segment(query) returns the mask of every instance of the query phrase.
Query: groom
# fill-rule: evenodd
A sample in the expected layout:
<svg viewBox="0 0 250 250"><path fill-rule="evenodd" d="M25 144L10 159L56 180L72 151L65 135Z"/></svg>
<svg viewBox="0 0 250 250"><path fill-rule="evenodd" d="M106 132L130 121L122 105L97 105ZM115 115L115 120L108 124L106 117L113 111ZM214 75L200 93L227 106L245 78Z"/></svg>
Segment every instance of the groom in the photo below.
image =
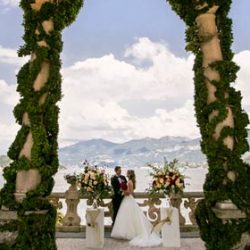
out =
<svg viewBox="0 0 250 250"><path fill-rule="evenodd" d="M115 174L111 179L111 184L113 188L114 194L112 198L113 212L112 221L113 219L112 227L114 223L119 209L121 203L123 198L123 194L121 190L121 183L123 182L127 183L126 177L122 175L121 174L121 168L120 166L116 166L114 170L115 170Z"/></svg>

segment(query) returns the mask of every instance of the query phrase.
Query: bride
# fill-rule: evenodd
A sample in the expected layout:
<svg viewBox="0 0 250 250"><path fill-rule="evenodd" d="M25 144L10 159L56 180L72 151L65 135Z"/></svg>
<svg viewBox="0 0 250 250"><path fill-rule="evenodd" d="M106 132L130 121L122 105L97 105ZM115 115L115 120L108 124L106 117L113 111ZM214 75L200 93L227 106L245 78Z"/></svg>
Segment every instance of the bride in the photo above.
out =
<svg viewBox="0 0 250 250"><path fill-rule="evenodd" d="M127 189L123 191L125 196L122 201L111 233L111 237L113 238L130 240L129 244L136 246L145 247L156 246L161 244L161 240L159 236L155 233L151 233L152 225L143 212L132 195L134 190L136 186L136 180L134 170L128 170L127 173L128 180Z"/></svg>

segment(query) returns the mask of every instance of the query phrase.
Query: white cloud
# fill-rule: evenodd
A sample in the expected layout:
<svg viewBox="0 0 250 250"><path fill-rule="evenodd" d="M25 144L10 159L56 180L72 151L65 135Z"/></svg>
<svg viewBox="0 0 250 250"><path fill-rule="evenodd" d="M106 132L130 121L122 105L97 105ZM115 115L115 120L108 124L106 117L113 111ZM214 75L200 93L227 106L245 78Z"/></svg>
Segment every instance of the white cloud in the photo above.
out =
<svg viewBox="0 0 250 250"><path fill-rule="evenodd" d="M186 101L192 95L193 89L193 84L192 80L193 74L192 70L193 60L193 55L186 58L181 58L177 57L173 54L165 47L160 43L154 43L147 38L141 38L130 48L125 52L125 56L129 56L138 61L142 65L136 66L131 62L121 61L115 58L112 54L104 56L100 58L93 58L78 62L71 66L63 70L64 82L64 91L72 95L84 95L84 98L94 98L103 100L113 100L120 101L130 99L135 99L139 98L147 100L173 98L185 98ZM153 51L155 47L155 52L143 57L141 55L145 54L146 47ZM144 67L144 63L145 59L151 62L149 67ZM79 88L76 94L74 88Z"/></svg>
<svg viewBox="0 0 250 250"><path fill-rule="evenodd" d="M17 52L17 50L9 48L3 48L0 44L0 63L8 64L12 65L19 66L23 65L28 59L28 57L18 57Z"/></svg>
<svg viewBox="0 0 250 250"><path fill-rule="evenodd" d="M4 124L0 123L1 139L1 144L3 144L3 142L8 142L8 145L10 145L11 141L14 140L16 133L19 127L19 125L18 125L13 122L12 123L8 123ZM0 145L3 146L5 145Z"/></svg>
<svg viewBox="0 0 250 250"><path fill-rule="evenodd" d="M13 7L17 7L19 4L20 0L0 0L0 5L3 5Z"/></svg>
<svg viewBox="0 0 250 250"><path fill-rule="evenodd" d="M97 138L101 137L115 141L125 141L133 138L150 137L161 137L166 135L195 137L199 136L199 132L194 115L193 100L193 56L190 55L185 58L181 58L174 55L163 42L153 42L146 38L140 38L131 46L127 48L124 54L124 60L118 60L111 54L98 58L91 58L77 63L63 70L63 87L64 97L61 104L60 127L61 125L60 136L61 140L65 138L82 139ZM173 103L171 108L163 109L155 108L154 112L148 116L143 117L139 115L131 114L121 103L125 101L133 103L133 101L138 99L147 103L162 100L169 100ZM238 60L241 68L236 86L240 88L244 97L243 102L245 109L249 104L250 97L248 98L250 91L247 81L250 77L249 58L250 51L244 51L235 56L235 60Z"/></svg>
<svg viewBox="0 0 250 250"><path fill-rule="evenodd" d="M242 96L243 96L242 103L244 109L250 114L250 63L249 65L250 59L250 51L243 51L235 55L234 60L240 67L240 71L238 73L238 77L236 81L235 87L239 90L241 90Z"/></svg>
<svg viewBox="0 0 250 250"><path fill-rule="evenodd" d="M5 82L6 81L0 80L0 115L1 113L0 120L0 154L5 153L6 153L7 148L9 147L11 143L14 139L16 134L19 127L20 126L15 123L15 120L12 113L14 106L18 101L19 97L18 93L16 91L16 85L10 85Z"/></svg>
<svg viewBox="0 0 250 250"><path fill-rule="evenodd" d="M160 42L155 43L146 38L140 38L131 47L127 48L124 54L126 61L118 60L112 54L106 55L100 58L93 58L78 62L71 66L63 70L63 89L64 97L61 104L61 110L60 123L61 127L60 138L87 138L100 137L117 141L121 141L148 136L159 137L167 135L198 136L194 118L189 112L193 113L192 99L193 93L192 69L193 59L191 55L186 58L180 58L171 53L165 44ZM121 101L132 102L139 99L146 101L169 100L181 103L182 108L172 106L172 111L168 111L161 109L156 109L154 113L149 117L139 117L135 115L131 115L125 108L120 105Z"/></svg>
<svg viewBox="0 0 250 250"><path fill-rule="evenodd" d="M7 105L14 106L17 102L19 98L19 94L16 91L16 85L8 85L4 80L0 80L0 103Z"/></svg>
<svg viewBox="0 0 250 250"><path fill-rule="evenodd" d="M180 58L173 54L163 42L153 42L146 38L141 38L125 50L123 60L115 58L112 53L99 58L89 58L62 69L63 79L62 88L64 96L59 105L61 109L60 118L60 130L59 139L60 145L66 145L81 139L102 138L119 142L128 140L133 138L152 137L158 138L166 135L195 137L199 136L194 115L193 100L193 56L189 55L185 58ZM14 124L14 119L11 111L18 100L18 95L15 91L16 86L7 84L4 80L0 80L0 111L5 110L5 115L0 121L0 139L1 143L9 138L13 139L17 131L18 126ZM242 91L244 108L250 113L250 86L247 82L250 78L250 51L243 51L235 55L234 60L241 66L235 86ZM16 55L13 50L0 48L0 62L18 65ZM135 103L142 106L136 111L145 110L152 102L153 110L141 114L130 111ZM166 101L172 105L164 106L157 107L156 103ZM125 107L122 103L130 103L130 110Z"/></svg>

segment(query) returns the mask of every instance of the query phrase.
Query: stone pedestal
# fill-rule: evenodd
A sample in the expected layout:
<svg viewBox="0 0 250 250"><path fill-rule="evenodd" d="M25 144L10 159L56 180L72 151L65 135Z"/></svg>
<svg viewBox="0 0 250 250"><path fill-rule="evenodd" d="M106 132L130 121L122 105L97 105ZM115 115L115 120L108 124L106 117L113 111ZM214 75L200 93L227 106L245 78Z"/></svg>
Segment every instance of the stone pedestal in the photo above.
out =
<svg viewBox="0 0 250 250"><path fill-rule="evenodd" d="M88 208L86 211L86 247L91 248L103 248L104 244L104 209L102 208L92 209L94 208Z"/></svg>
<svg viewBox="0 0 250 250"><path fill-rule="evenodd" d="M181 245L180 238L180 234L179 217L179 213L177 208L173 207L162 207L161 210L161 220L163 220L165 221L162 227L162 238L163 246L169 248L179 249Z"/></svg>
<svg viewBox="0 0 250 250"><path fill-rule="evenodd" d="M217 202L213 210L216 216L220 219L225 223L228 221L233 220L242 219L246 218L246 214L244 213L240 210L229 200L221 202ZM246 245L250 243L250 235L246 233L242 235L242 237L240 243L236 244L231 250L244 250L246 246Z"/></svg>
<svg viewBox="0 0 250 250"><path fill-rule="evenodd" d="M66 191L65 195L67 207L67 211L65 217L64 217L62 222L63 226L62 225L63 229L64 230L72 232L80 232L80 224L81 220L78 214L77 213L77 207L80 201L80 199L78 191L76 185L71 185L69 189Z"/></svg>
<svg viewBox="0 0 250 250"><path fill-rule="evenodd" d="M17 220L17 213L13 211L5 210L0 210L0 226L2 226L6 225L11 222ZM8 246L10 246L14 244L18 235L18 232L2 231L4 232L0 232L0 244L10 245Z"/></svg>
<svg viewBox="0 0 250 250"><path fill-rule="evenodd" d="M181 195L177 194L172 194L170 198L170 202L171 206L172 206L178 209L179 216L179 220L181 227L183 224L184 226L186 221L185 218L181 213L181 207L182 199Z"/></svg>

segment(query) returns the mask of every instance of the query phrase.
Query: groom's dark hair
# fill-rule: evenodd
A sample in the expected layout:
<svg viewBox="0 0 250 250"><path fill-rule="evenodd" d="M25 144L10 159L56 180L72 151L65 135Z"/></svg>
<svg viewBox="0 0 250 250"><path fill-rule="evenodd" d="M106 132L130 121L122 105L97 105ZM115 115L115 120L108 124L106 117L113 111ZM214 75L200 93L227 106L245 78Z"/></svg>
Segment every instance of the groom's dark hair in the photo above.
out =
<svg viewBox="0 0 250 250"><path fill-rule="evenodd" d="M121 170L121 166L116 166L114 170L115 170L116 173L120 168Z"/></svg>

